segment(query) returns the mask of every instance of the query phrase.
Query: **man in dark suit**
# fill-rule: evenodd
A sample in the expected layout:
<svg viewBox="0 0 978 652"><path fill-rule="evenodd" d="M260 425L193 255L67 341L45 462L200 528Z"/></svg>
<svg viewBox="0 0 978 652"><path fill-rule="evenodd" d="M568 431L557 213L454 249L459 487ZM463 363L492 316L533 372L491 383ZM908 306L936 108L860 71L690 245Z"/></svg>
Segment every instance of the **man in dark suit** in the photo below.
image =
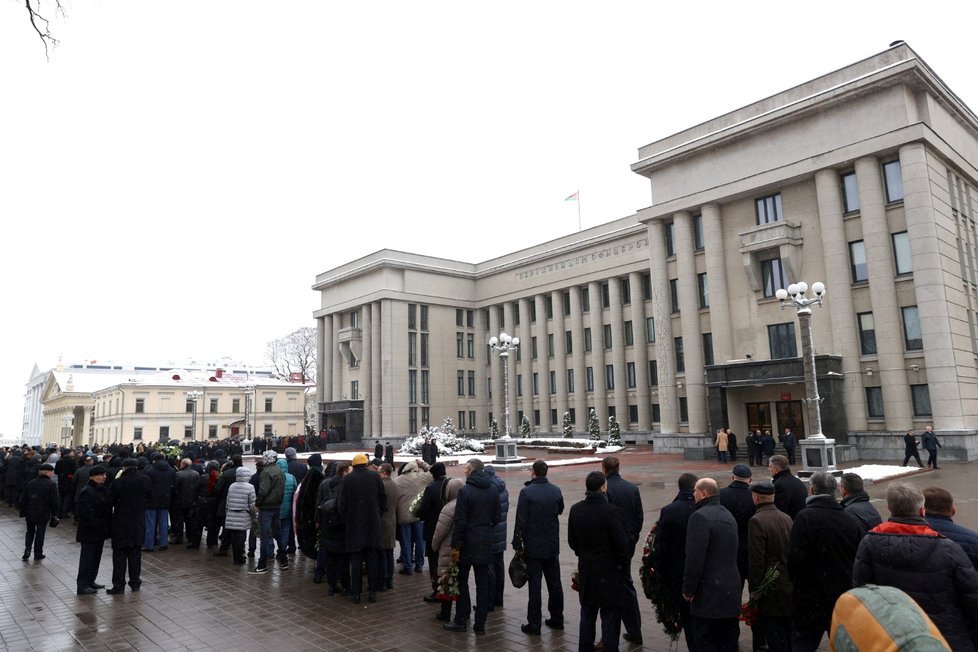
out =
<svg viewBox="0 0 978 652"><path fill-rule="evenodd" d="M105 539L110 536L111 518L111 505L108 498L108 492L105 486L106 470L102 465L92 466L88 473L88 482L79 495L75 513L77 521L76 539L81 545L76 583L78 595L92 595L105 586L96 583Z"/></svg>
<svg viewBox="0 0 978 652"><path fill-rule="evenodd" d="M120 594L125 592L126 574L128 568L130 588L134 591L139 591L141 583L141 554L146 532L145 512L152 499L152 482L150 478L137 472L137 463L135 459L128 458L122 461L122 473L112 484L109 490L109 500L113 507L111 530L112 540L113 562L112 587L107 590L107 594Z"/></svg>
<svg viewBox="0 0 978 652"><path fill-rule="evenodd" d="M33 547L35 561L44 559L43 549L46 529L49 523L55 527L58 523L58 515L60 504L58 485L52 478L54 467L49 464L42 464L39 468L38 477L28 482L21 499L20 512L22 517L26 518L27 529L25 543L25 549L22 560L28 561Z"/></svg>
<svg viewBox="0 0 978 652"><path fill-rule="evenodd" d="M689 610L689 604L682 596L682 586L684 569L687 526L690 515L695 511L696 503L693 494L695 484L699 478L691 473L683 473L678 480L678 493L672 502L661 509L657 527L657 546L653 556L652 565L656 572L660 574L669 590L672 601L679 606L680 616L688 648L692 652L697 650L693 636L692 621Z"/></svg>
<svg viewBox="0 0 978 652"><path fill-rule="evenodd" d="M743 464L738 464L733 467L731 484L719 491L720 502L735 518L738 528L738 545L737 566L743 583L748 579L748 525L755 512L755 507L750 490L752 475L750 467Z"/></svg>
<svg viewBox="0 0 978 652"><path fill-rule="evenodd" d="M775 496L775 503L776 507L793 519L805 506L808 493L803 482L796 477L792 475L787 458L781 455L775 455L770 458L768 465L776 491Z"/></svg>
<svg viewBox="0 0 978 652"><path fill-rule="evenodd" d="M629 554L629 562L625 566L625 575L622 586L627 594L620 608L621 621L625 628L624 640L637 645L642 645L641 618L636 591L630 573L631 559L641 534L644 521L644 512L638 487L620 476L620 460L616 457L610 456L602 459L602 468L607 480L605 491L608 502L618 508L617 514L620 519L625 533L630 543Z"/></svg>

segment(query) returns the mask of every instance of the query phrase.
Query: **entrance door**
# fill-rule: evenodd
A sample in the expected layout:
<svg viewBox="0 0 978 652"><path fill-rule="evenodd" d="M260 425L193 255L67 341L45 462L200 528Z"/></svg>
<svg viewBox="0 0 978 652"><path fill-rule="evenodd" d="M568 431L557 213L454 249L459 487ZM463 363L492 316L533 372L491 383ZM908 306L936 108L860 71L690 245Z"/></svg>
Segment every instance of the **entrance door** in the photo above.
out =
<svg viewBox="0 0 978 652"><path fill-rule="evenodd" d="M766 402L758 403L746 403L745 405L747 412L747 422L749 430L753 431L756 430L770 430L772 425L770 403Z"/></svg>
<svg viewBox="0 0 978 652"><path fill-rule="evenodd" d="M795 434L798 439L804 438L806 435L805 426L801 401L782 401L776 403L777 419L780 434L784 433L785 428L790 428Z"/></svg>

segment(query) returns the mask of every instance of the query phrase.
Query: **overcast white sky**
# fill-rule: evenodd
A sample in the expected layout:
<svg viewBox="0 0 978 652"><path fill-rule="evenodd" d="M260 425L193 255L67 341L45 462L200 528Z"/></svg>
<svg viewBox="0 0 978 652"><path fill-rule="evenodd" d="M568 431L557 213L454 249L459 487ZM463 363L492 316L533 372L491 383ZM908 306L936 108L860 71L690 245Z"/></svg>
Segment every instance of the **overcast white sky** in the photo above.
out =
<svg viewBox="0 0 978 652"><path fill-rule="evenodd" d="M650 202L647 183L629 170L639 146L881 51L895 39L905 39L968 104L978 106L972 18L961 2L680 3L645 2L373 2L182 0L155 2L66 0L67 16L51 26L61 42L47 61L20 0L0 0L0 191L3 372L0 376L0 433L15 437L21 430L24 386L35 361L44 368L64 360L156 361L229 357L261 363L266 343L311 322L318 298L310 289L317 273L384 247L476 262L577 230L577 206L563 199L580 189L584 227L629 215Z"/></svg>

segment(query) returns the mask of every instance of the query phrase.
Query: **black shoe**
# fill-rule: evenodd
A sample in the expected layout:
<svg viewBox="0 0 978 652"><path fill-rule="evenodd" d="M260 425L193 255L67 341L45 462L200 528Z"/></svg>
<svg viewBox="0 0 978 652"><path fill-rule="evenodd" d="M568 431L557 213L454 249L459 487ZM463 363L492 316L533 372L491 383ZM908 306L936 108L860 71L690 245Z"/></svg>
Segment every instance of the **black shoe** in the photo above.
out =
<svg viewBox="0 0 978 652"><path fill-rule="evenodd" d="M328 589L328 595L331 596L335 595L336 594L336 590L332 587Z"/></svg>
<svg viewBox="0 0 978 652"><path fill-rule="evenodd" d="M82 595L92 595L97 593L97 591L96 590L91 588L92 587L87 587L77 591L77 595L81 596Z"/></svg>
<svg viewBox="0 0 978 652"><path fill-rule="evenodd" d="M105 585L100 584L96 583L94 583L90 585L90 587L97 590L104 589Z"/></svg>
<svg viewBox="0 0 978 652"><path fill-rule="evenodd" d="M140 590L141 582L137 584L130 584L130 587L132 592L139 592Z"/></svg>
<svg viewBox="0 0 978 652"><path fill-rule="evenodd" d="M123 594L126 588L122 587L118 588L113 587L106 590L107 595L114 595Z"/></svg>
<svg viewBox="0 0 978 652"><path fill-rule="evenodd" d="M256 566L255 568L249 571L249 574L264 574L268 572L267 566Z"/></svg>
<svg viewBox="0 0 978 652"><path fill-rule="evenodd" d="M376 601L376 596L375 592L371 591L368 594L368 602L373 603L377 602Z"/></svg>
<svg viewBox="0 0 978 652"><path fill-rule="evenodd" d="M486 631L484 627L474 627L473 630L476 635L485 635Z"/></svg>
<svg viewBox="0 0 978 652"><path fill-rule="evenodd" d="M30 558L30 550L27 550L22 557L22 561L28 561Z"/></svg>
<svg viewBox="0 0 978 652"><path fill-rule="evenodd" d="M279 569L282 570L286 570L290 567L288 561L286 561L284 562L279 563Z"/></svg>
<svg viewBox="0 0 978 652"><path fill-rule="evenodd" d="M435 619L444 622L449 622L451 619L450 615L444 615L440 612L439 612L435 614Z"/></svg>
<svg viewBox="0 0 978 652"><path fill-rule="evenodd" d="M540 635L541 632L539 628L535 628L529 624L525 624L521 625L521 632L531 635Z"/></svg>
<svg viewBox="0 0 978 652"><path fill-rule="evenodd" d="M453 622L448 622L443 625L443 629L449 631L460 632L464 632L468 629L464 622L460 624Z"/></svg>
<svg viewBox="0 0 978 652"><path fill-rule="evenodd" d="M406 575L411 575L414 573L410 570L406 569L403 568L398 571L399 574Z"/></svg>
<svg viewBox="0 0 978 652"><path fill-rule="evenodd" d="M640 635L633 635L627 633L623 634L624 640L635 645L643 645L643 637Z"/></svg>
<svg viewBox="0 0 978 652"><path fill-rule="evenodd" d="M393 589L393 581L391 580L387 580L386 583L386 589Z"/></svg>
<svg viewBox="0 0 978 652"><path fill-rule="evenodd" d="M361 595L359 594L354 594L352 598L353 603L356 604L360 604L361 602Z"/></svg>
<svg viewBox="0 0 978 652"><path fill-rule="evenodd" d="M161 552L167 550L168 546L160 546L157 550Z"/></svg>
<svg viewBox="0 0 978 652"><path fill-rule="evenodd" d="M552 629L563 630L564 628L564 624L561 620L560 622L552 619L545 619L545 625Z"/></svg>
<svg viewBox="0 0 978 652"><path fill-rule="evenodd" d="M414 573L417 574L422 574L424 571L424 569L419 567L420 568L415 568Z"/></svg>
<svg viewBox="0 0 978 652"><path fill-rule="evenodd" d="M255 557L255 553L254 551L250 551L247 553L247 557L249 558L253 558Z"/></svg>
<svg viewBox="0 0 978 652"><path fill-rule="evenodd" d="M235 559L233 562L234 565L243 565L247 563L246 559Z"/></svg>
<svg viewBox="0 0 978 652"><path fill-rule="evenodd" d="M141 552L150 553L154 552L154 549L152 548L143 548Z"/></svg>
<svg viewBox="0 0 978 652"><path fill-rule="evenodd" d="M437 594L433 593L429 595L425 595L423 598L424 602L433 603L437 603L440 601L434 596Z"/></svg>
<svg viewBox="0 0 978 652"><path fill-rule="evenodd" d="M214 554L214 556L219 557L224 557L228 556L228 551L224 550L220 550Z"/></svg>

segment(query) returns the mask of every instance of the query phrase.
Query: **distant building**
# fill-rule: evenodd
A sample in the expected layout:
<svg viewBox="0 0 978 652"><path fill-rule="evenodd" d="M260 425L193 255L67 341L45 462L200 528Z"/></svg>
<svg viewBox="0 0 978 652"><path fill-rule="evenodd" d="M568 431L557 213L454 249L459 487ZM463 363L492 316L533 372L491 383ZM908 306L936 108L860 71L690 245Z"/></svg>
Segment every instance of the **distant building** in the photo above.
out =
<svg viewBox="0 0 978 652"><path fill-rule="evenodd" d="M709 449L716 428L794 430L800 437L817 429L807 421L799 335L795 310L782 311L774 291L796 281L824 281L827 301L813 316L823 432L842 443L841 457L892 457L901 450L901 433L932 424L942 437L945 457L978 458L978 118L906 44L899 43L879 54L645 146L631 170L651 180L652 205L637 214L474 265L385 249L320 274L313 287L318 293L320 424L359 422L366 438L404 436L450 415L460 430L487 433L490 419L503 420L501 360L486 347L489 338L503 330L522 339L518 355L509 360L511 428L525 415L538 433L559 433L563 412L569 412L578 432L584 431L587 412L594 408L604 431L614 415L626 441L656 441L657 450Z"/></svg>

